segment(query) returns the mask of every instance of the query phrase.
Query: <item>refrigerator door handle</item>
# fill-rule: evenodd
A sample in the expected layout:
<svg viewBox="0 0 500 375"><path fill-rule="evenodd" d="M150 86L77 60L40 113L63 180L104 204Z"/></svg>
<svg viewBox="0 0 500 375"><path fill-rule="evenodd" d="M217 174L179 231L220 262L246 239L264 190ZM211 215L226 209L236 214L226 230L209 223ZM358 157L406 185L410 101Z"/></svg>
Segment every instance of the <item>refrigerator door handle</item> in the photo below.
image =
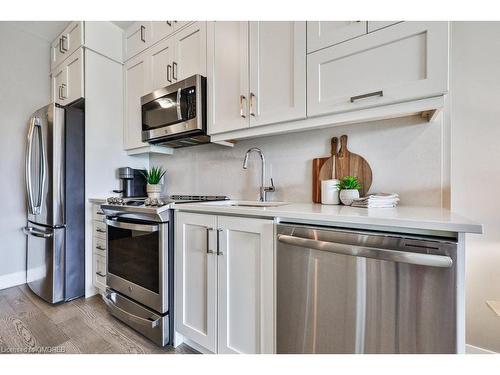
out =
<svg viewBox="0 0 500 375"><path fill-rule="evenodd" d="M43 139L43 135L41 124L41 120L36 116L34 123L37 129L39 136L40 161L39 180L39 186L38 191L39 195L37 201L37 205L35 208L36 214L40 214L43 203L43 188L45 183L46 175L46 166L45 149Z"/></svg>
<svg viewBox="0 0 500 375"><path fill-rule="evenodd" d="M28 132L27 141L26 155L25 162L25 173L27 196L29 213L34 215L34 206L32 189L31 172L32 147L32 145L35 123L35 119L33 116L30 121L30 124Z"/></svg>
<svg viewBox="0 0 500 375"><path fill-rule="evenodd" d="M31 235L42 238L49 238L53 236L53 233L49 232L40 231L32 227L24 227L23 230L24 234L29 235Z"/></svg>

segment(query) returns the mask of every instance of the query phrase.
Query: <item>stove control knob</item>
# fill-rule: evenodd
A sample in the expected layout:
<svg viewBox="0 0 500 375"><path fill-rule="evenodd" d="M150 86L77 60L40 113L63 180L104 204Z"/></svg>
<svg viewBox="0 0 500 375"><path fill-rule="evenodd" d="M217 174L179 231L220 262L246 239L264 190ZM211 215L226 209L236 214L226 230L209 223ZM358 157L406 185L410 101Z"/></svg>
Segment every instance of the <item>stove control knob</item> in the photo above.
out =
<svg viewBox="0 0 500 375"><path fill-rule="evenodd" d="M107 198L107 202L108 204L112 204L113 203L113 199L114 198L111 197Z"/></svg>
<svg viewBox="0 0 500 375"><path fill-rule="evenodd" d="M124 200L121 198L116 198L116 203L120 205L123 205L124 204Z"/></svg>
<svg viewBox="0 0 500 375"><path fill-rule="evenodd" d="M165 202L160 199L158 199L157 204L159 206L164 206L165 204Z"/></svg>
<svg viewBox="0 0 500 375"><path fill-rule="evenodd" d="M150 206L151 204L151 200L150 198L146 198L144 202L145 207L146 206Z"/></svg>
<svg viewBox="0 0 500 375"><path fill-rule="evenodd" d="M154 198L152 198L151 201L151 206L157 206L158 204L158 199Z"/></svg>

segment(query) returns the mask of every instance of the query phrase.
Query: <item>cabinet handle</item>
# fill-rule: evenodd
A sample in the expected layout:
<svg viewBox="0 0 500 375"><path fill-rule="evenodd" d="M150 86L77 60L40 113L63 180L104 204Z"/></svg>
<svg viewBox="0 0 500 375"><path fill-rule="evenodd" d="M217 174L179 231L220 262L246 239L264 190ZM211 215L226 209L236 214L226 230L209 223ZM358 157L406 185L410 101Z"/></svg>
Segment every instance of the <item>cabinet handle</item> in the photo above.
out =
<svg viewBox="0 0 500 375"><path fill-rule="evenodd" d="M96 214L99 215L104 215L104 212L97 211Z"/></svg>
<svg viewBox="0 0 500 375"><path fill-rule="evenodd" d="M223 255L223 253L220 248L221 247L220 244L220 232L222 232L222 229L217 229L217 255L220 256L218 255Z"/></svg>
<svg viewBox="0 0 500 375"><path fill-rule="evenodd" d="M256 99L256 96L252 93L250 93L250 115L254 117L256 116L256 115L253 108L254 106L254 99Z"/></svg>
<svg viewBox="0 0 500 375"><path fill-rule="evenodd" d="M60 99L67 99L66 84L62 83L64 84L61 84L61 94L62 98Z"/></svg>
<svg viewBox="0 0 500 375"><path fill-rule="evenodd" d="M350 100L351 103L355 102L356 100L363 99L371 97L378 96L382 97L383 95L383 91L379 90L381 91L377 91L369 93L351 97Z"/></svg>
<svg viewBox="0 0 500 375"><path fill-rule="evenodd" d="M101 277L106 277L106 275L99 271L100 272L96 272L96 276L97 275Z"/></svg>
<svg viewBox="0 0 500 375"><path fill-rule="evenodd" d="M62 88L62 87L60 84L58 87L58 97L61 101L63 99L61 90Z"/></svg>
<svg viewBox="0 0 500 375"><path fill-rule="evenodd" d="M61 48L62 49L62 53L64 53L68 51L68 47L65 45L65 41L66 43L68 39L67 36L63 35L60 40Z"/></svg>
<svg viewBox="0 0 500 375"><path fill-rule="evenodd" d="M244 112L243 101L246 101L246 97L244 95L240 95L240 115L242 118L246 118L246 114Z"/></svg>
<svg viewBox="0 0 500 375"><path fill-rule="evenodd" d="M174 61L172 65L172 78L177 81L177 63Z"/></svg>
<svg viewBox="0 0 500 375"><path fill-rule="evenodd" d="M105 249L106 251L106 248L99 245L98 246L97 244L96 249L104 251Z"/></svg>
<svg viewBox="0 0 500 375"><path fill-rule="evenodd" d="M102 233L106 233L106 231L102 229L97 228L96 231Z"/></svg>
<svg viewBox="0 0 500 375"><path fill-rule="evenodd" d="M166 22L168 26L172 26L171 21L166 21Z"/></svg>
<svg viewBox="0 0 500 375"><path fill-rule="evenodd" d="M145 26L141 25L140 32L140 37L141 41L145 43L146 42L145 37Z"/></svg>
<svg viewBox="0 0 500 375"><path fill-rule="evenodd" d="M64 54L64 51L62 49L62 38L59 38L59 52Z"/></svg>
<svg viewBox="0 0 500 375"><path fill-rule="evenodd" d="M214 251L210 249L210 232L214 230L213 228L207 227L206 230L206 242L207 254L213 254L214 252Z"/></svg>
<svg viewBox="0 0 500 375"><path fill-rule="evenodd" d="M172 81L170 77L171 77L171 68L172 68L170 64L167 65L166 74L166 78L169 83L172 83Z"/></svg>

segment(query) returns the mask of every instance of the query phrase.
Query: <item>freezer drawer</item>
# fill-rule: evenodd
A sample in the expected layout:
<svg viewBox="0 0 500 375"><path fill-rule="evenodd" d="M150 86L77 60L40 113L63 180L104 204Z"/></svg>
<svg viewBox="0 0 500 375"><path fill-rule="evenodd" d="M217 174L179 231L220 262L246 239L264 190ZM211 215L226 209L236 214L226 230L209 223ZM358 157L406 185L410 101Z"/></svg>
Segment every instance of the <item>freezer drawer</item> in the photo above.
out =
<svg viewBox="0 0 500 375"><path fill-rule="evenodd" d="M324 228L287 225L278 225L277 236L277 353L453 353L457 352L456 337L456 243L440 239L356 231L347 231Z"/></svg>
<svg viewBox="0 0 500 375"><path fill-rule="evenodd" d="M57 303L64 300L64 280L65 266L64 262L65 234L65 228L60 228L56 229L40 226L29 222L23 231L27 236L27 283L31 290L48 302L53 303Z"/></svg>

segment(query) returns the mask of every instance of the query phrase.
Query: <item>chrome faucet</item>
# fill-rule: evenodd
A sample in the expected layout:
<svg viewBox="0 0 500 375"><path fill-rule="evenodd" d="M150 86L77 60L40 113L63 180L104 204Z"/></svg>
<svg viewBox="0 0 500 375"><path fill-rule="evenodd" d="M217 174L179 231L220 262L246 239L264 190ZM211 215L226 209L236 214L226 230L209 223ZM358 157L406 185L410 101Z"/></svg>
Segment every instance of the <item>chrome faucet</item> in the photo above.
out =
<svg viewBox="0 0 500 375"><path fill-rule="evenodd" d="M265 202L267 201L267 193L276 191L273 182L273 178L270 179L271 183L271 186L264 186L266 178L265 177L265 158L263 152L258 148L253 147L248 150L245 155L243 163L243 169L247 169L248 165L248 159L251 152L256 152L260 155L261 161L261 176L260 197L260 201Z"/></svg>

